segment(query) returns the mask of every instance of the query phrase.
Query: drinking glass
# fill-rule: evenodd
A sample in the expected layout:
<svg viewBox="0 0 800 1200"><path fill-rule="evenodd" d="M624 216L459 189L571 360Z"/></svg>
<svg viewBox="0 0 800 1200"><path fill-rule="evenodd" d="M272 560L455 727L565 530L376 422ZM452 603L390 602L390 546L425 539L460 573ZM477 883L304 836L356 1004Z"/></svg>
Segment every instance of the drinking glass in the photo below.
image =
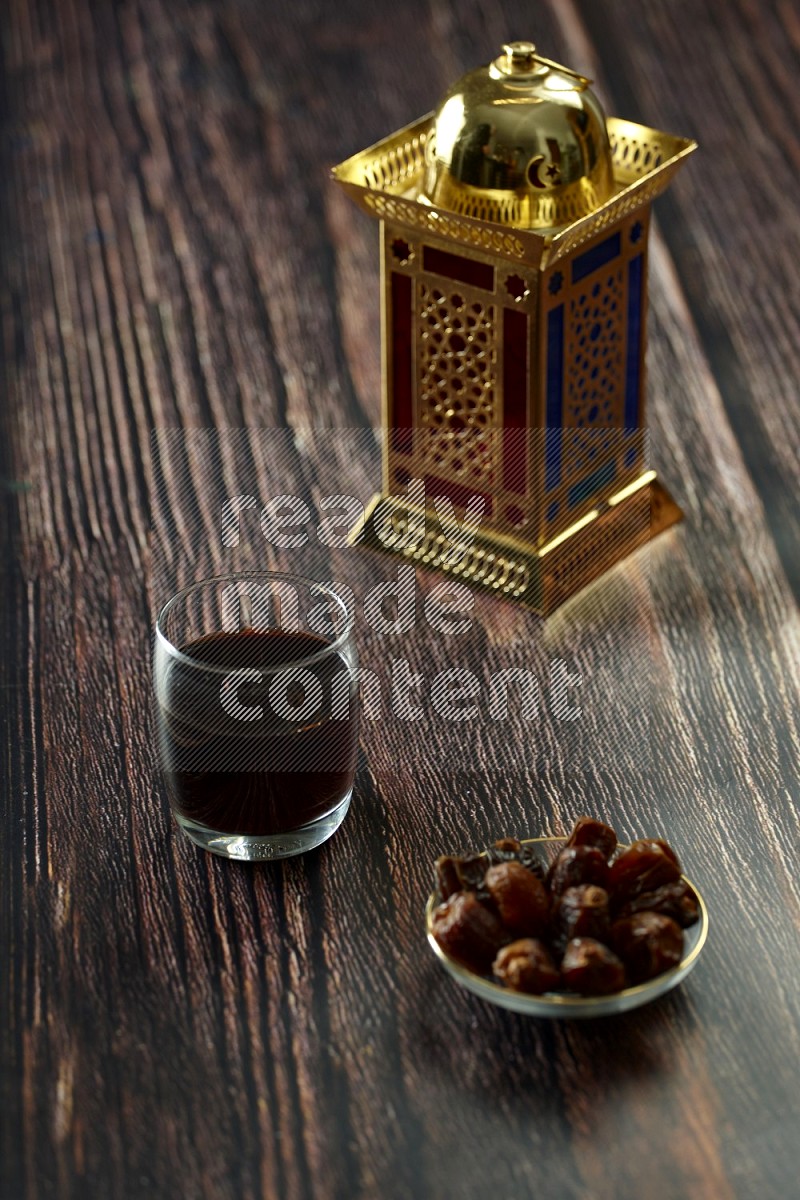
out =
<svg viewBox="0 0 800 1200"><path fill-rule="evenodd" d="M342 823L350 805L356 765L359 721L353 612L344 588L287 573L255 572L208 578L183 589L166 602L156 621L153 670L159 755L174 816L186 835L200 847L222 856L253 861L289 857L309 850L327 840Z"/></svg>

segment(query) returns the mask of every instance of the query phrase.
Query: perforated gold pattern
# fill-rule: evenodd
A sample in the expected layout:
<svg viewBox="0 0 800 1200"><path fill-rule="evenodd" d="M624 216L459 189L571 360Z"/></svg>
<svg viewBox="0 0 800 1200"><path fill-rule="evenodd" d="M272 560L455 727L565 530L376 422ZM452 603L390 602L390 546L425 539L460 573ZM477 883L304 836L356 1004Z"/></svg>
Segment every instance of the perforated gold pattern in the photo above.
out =
<svg viewBox="0 0 800 1200"><path fill-rule="evenodd" d="M598 207L601 202L596 186L590 178L581 179L568 187L559 188L557 192L544 193L538 196L520 195L513 191L488 190L461 184L456 185L442 177L437 185L436 202L449 211L483 221L524 227L529 223L538 227L559 225L585 217Z"/></svg>
<svg viewBox="0 0 800 1200"><path fill-rule="evenodd" d="M543 609L547 614L617 562L681 519L680 509L658 481L654 481L624 504L606 511L596 522L567 541L542 562Z"/></svg>
<svg viewBox="0 0 800 1200"><path fill-rule="evenodd" d="M615 177L635 179L661 166L668 153L660 136L649 130L634 126L630 123L617 122L613 126L609 122L609 136L615 173Z"/></svg>
<svg viewBox="0 0 800 1200"><path fill-rule="evenodd" d="M418 280L418 344L420 349L419 422L426 436L421 439L421 453L436 473L481 486L492 485L494 475L492 428L494 424L496 380L495 307L458 286L438 286Z"/></svg>
<svg viewBox="0 0 800 1200"><path fill-rule="evenodd" d="M429 131L423 128L406 139L401 139L383 149L376 147L376 152L364 169L364 182L369 188L390 192L398 191L409 185L420 172L424 158L426 143L429 139Z"/></svg>
<svg viewBox="0 0 800 1200"><path fill-rule="evenodd" d="M361 182L368 187L385 192L396 193L418 182L425 165L426 156L435 152L430 114L410 126L383 140L341 166L359 163L361 171ZM675 157L677 146L694 146L686 141L634 123L610 117L607 124L615 177L619 181L639 178Z"/></svg>
<svg viewBox="0 0 800 1200"><path fill-rule="evenodd" d="M670 167L662 167L658 176L648 183L638 182L635 191L623 193L594 214L555 236L546 256L546 262L549 267L566 257L571 252L592 239L604 229L616 225L631 213L641 209L652 201L663 191L666 184L678 168L676 164Z"/></svg>
<svg viewBox="0 0 800 1200"><path fill-rule="evenodd" d="M467 554L453 557L451 544L434 512L425 512L424 535L409 546L403 544L408 531L408 507L402 499L375 495L361 520L349 534L350 544L361 543L376 551L397 553L423 567L438 569L455 576L470 585L506 598L547 615L600 574L682 518L680 511L658 481L653 481L626 502L603 512L596 522L584 528L543 557L524 544L479 530ZM387 520L400 545L394 552L377 530L384 530Z"/></svg>
<svg viewBox="0 0 800 1200"><path fill-rule="evenodd" d="M432 132L431 113L337 166L332 173L359 205L378 217L423 230L536 267L546 267L660 194L688 155L696 149L695 142L614 117L606 119L612 152L615 195L593 213L567 217L572 222L556 232L517 230L512 234L487 216L483 219L454 215L445 208L432 208L420 200L425 164L425 145ZM502 210L491 215L503 221Z"/></svg>
<svg viewBox="0 0 800 1200"><path fill-rule="evenodd" d="M405 556L416 559L421 565L439 568L461 577L467 582L478 583L517 599L524 594L531 581L531 569L526 557L507 547L500 548L484 542L479 535L464 555L457 557L451 555L451 544L440 528L430 524L419 543L404 551ZM408 531L408 511L402 508L392 513L390 520L391 528L400 541L404 540Z"/></svg>
<svg viewBox="0 0 800 1200"><path fill-rule="evenodd" d="M411 545L407 544L409 514L407 505L402 498L376 496L370 503L363 519L350 533L349 540L353 543L363 540L369 548L397 553L427 568L439 569L470 584L538 609L542 602L539 565L531 552L508 541L478 531L467 551L459 555L452 555L453 546L434 512L426 511L424 535ZM376 536L376 528L384 528L388 524L398 543L396 551L384 540Z"/></svg>
<svg viewBox="0 0 800 1200"><path fill-rule="evenodd" d="M500 229L487 229L477 224L471 225L448 214L433 210L417 203L390 196L368 192L360 194L360 198L366 207L383 219L401 222L469 245L517 259L525 257L525 248L520 239Z"/></svg>

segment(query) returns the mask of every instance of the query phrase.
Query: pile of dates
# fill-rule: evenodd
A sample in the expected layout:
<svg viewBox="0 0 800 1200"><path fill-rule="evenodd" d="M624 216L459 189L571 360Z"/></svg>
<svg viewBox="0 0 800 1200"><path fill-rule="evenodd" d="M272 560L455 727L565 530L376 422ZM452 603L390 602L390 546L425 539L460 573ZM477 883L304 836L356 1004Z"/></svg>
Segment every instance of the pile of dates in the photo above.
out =
<svg viewBox="0 0 800 1200"><path fill-rule="evenodd" d="M546 874L533 849L510 837L501 840L484 853L458 858L447 856L437 859L436 870L440 902L432 916L432 932L445 954L478 974L490 976L512 990L532 994L560 991L589 995L606 995L650 979L676 966L683 957L683 929L698 921L698 899L681 875L681 868L674 850L662 839L643 839L618 849L615 831L598 820L582 816Z"/></svg>

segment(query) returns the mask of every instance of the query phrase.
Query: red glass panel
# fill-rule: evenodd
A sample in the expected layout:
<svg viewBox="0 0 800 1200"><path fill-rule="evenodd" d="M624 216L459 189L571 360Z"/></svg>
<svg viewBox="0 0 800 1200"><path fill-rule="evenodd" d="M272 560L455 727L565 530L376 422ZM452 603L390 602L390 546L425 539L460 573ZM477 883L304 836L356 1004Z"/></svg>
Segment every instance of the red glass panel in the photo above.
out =
<svg viewBox="0 0 800 1200"><path fill-rule="evenodd" d="M504 309L503 317L503 481L506 488L518 494L525 494L527 478L527 429L528 359L528 316L524 311Z"/></svg>
<svg viewBox="0 0 800 1200"><path fill-rule="evenodd" d="M434 496L441 496L449 498L455 507L463 512L473 496L481 496L484 501L483 516L491 516L493 509L493 498L489 495L467 485L462 485L449 480L440 479L430 475L426 475L424 480L426 495L426 503L432 503Z"/></svg>
<svg viewBox="0 0 800 1200"><path fill-rule="evenodd" d="M391 272L392 327L392 361L391 370L392 390L390 415L392 447L398 453L410 454L412 450L413 398L412 355L412 281L410 277L398 272Z"/></svg>
<svg viewBox="0 0 800 1200"><path fill-rule="evenodd" d="M423 263L424 269L448 278L490 291L494 289L494 268L489 264L440 250L426 245L423 249Z"/></svg>

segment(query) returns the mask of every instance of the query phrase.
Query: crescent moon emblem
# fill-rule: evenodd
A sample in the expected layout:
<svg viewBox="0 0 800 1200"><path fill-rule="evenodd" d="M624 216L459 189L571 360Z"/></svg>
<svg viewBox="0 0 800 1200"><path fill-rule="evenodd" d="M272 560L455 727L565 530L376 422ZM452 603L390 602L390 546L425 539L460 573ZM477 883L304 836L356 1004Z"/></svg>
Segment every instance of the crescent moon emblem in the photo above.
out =
<svg viewBox="0 0 800 1200"><path fill-rule="evenodd" d="M540 154L532 158L528 164L527 173L528 180L532 186L541 189L551 188L560 182L560 169L557 164L547 161L544 155Z"/></svg>

